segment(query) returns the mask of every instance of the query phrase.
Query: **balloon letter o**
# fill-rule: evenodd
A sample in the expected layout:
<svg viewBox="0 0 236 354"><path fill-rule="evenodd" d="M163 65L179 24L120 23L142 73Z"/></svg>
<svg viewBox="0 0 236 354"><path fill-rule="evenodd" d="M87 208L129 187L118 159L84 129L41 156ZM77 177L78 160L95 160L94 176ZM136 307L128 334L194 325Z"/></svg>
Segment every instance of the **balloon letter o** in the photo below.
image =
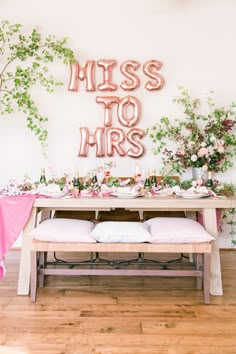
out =
<svg viewBox="0 0 236 354"><path fill-rule="evenodd" d="M121 125L122 125L126 127L131 127L137 124L140 118L141 105L139 100L135 97L131 96L127 96L120 100L118 108L118 119ZM132 106L133 112L132 116L131 117L127 117L127 110L129 106Z"/></svg>

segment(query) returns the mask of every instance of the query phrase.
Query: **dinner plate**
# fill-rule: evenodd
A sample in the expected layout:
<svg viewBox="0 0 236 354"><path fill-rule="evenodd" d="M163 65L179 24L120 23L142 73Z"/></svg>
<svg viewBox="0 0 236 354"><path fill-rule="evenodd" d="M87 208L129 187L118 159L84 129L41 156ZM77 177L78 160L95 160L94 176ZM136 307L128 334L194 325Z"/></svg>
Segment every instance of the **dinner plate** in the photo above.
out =
<svg viewBox="0 0 236 354"><path fill-rule="evenodd" d="M199 193L185 194L184 193L182 194L177 195L185 199L196 199L209 197L209 194L201 193Z"/></svg>
<svg viewBox="0 0 236 354"><path fill-rule="evenodd" d="M157 198L162 198L169 197L173 194L153 194L152 197Z"/></svg>
<svg viewBox="0 0 236 354"><path fill-rule="evenodd" d="M126 193L128 194L123 193L125 194L117 193L112 193L111 195L118 197L118 198L127 199L137 198L142 196L142 194L130 194Z"/></svg>
<svg viewBox="0 0 236 354"><path fill-rule="evenodd" d="M155 197L164 197L171 196L173 193L173 191L167 192L158 191L160 192L156 192L156 193L152 195Z"/></svg>
<svg viewBox="0 0 236 354"><path fill-rule="evenodd" d="M69 193L61 192L52 193L48 192L41 192L37 193L41 196L44 196L50 198L61 198L67 195Z"/></svg>

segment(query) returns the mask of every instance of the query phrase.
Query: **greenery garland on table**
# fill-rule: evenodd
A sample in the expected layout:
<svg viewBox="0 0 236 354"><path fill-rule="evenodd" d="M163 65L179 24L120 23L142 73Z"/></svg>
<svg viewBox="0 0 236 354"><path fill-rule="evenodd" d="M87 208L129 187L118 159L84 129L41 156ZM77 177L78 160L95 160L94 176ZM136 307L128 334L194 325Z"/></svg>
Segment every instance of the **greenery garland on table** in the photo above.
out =
<svg viewBox="0 0 236 354"><path fill-rule="evenodd" d="M49 92L53 92L56 87L63 85L63 83L57 80L49 74L48 64L54 62L57 58L65 64L76 61L73 51L66 46L68 38L56 39L54 35L49 35L44 39L37 28L33 28L29 36L23 33L21 24L11 24L7 21L0 22L0 61L1 65L0 70L0 114L12 113L15 111L22 111L27 116L27 127L34 132L43 147L45 148L48 134L44 124L48 121L48 118L41 115L36 103L31 95L30 90L36 84L42 86Z"/></svg>

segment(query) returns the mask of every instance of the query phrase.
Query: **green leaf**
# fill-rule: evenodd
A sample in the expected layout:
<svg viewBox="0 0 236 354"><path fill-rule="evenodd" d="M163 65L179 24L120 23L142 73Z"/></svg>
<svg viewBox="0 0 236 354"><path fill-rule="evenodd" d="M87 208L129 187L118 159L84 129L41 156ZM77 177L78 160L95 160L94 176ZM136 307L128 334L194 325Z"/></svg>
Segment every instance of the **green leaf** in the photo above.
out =
<svg viewBox="0 0 236 354"><path fill-rule="evenodd" d="M76 62L75 56L72 50L67 47L67 38L56 39L55 35L49 35L44 39L37 28L33 28L29 36L24 32L21 24L10 24L10 22L5 20L0 23L0 49L1 61L3 69L0 73L0 114L11 113L17 110L24 112L26 115L27 127L32 130L39 140L42 146L45 147L48 133L43 124L47 122L49 118L41 116L38 109L35 101L31 96L31 88L36 84L41 86L49 92L53 92L57 87L64 84L59 81L53 76L49 75L49 68L45 64L60 60L64 65L70 62Z"/></svg>

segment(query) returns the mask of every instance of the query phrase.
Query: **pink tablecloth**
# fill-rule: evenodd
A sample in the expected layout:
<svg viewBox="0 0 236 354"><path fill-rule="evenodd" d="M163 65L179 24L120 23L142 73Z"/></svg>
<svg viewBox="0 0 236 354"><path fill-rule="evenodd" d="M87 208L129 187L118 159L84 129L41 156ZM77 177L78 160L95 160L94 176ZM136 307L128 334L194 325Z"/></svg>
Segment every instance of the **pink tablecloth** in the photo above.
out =
<svg viewBox="0 0 236 354"><path fill-rule="evenodd" d="M216 209L216 213L217 227L218 231L221 231L221 219L222 211L218 209ZM197 220L200 224L204 226L203 220L203 216L201 212L197 212Z"/></svg>
<svg viewBox="0 0 236 354"><path fill-rule="evenodd" d="M5 267L4 256L9 249L14 243L23 229L26 223L29 218L34 201L36 197L35 195L26 195L22 196L12 196L0 197L0 282L4 276L6 271Z"/></svg>

